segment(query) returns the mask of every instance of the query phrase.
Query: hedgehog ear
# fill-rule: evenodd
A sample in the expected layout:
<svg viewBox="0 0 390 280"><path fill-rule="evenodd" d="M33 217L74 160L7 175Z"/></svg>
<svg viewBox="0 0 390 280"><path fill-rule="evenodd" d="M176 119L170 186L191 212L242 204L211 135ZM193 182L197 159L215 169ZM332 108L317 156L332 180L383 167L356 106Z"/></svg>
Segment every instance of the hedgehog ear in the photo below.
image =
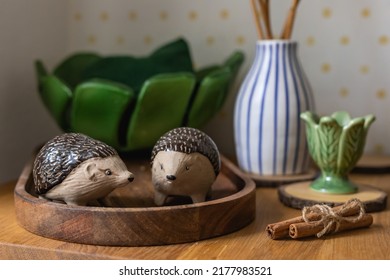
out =
<svg viewBox="0 0 390 280"><path fill-rule="evenodd" d="M84 169L84 173L86 177L87 178L92 181L97 181L96 175L97 167L95 163L89 163L87 164L86 164Z"/></svg>

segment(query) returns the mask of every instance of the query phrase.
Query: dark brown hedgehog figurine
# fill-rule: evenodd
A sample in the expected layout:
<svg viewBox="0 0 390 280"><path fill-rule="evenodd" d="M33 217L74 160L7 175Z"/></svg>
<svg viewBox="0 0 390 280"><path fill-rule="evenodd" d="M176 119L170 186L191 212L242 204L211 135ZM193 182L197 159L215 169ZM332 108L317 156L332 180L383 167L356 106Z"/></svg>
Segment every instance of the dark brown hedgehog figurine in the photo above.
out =
<svg viewBox="0 0 390 280"><path fill-rule="evenodd" d="M35 192L42 198L58 201L63 201L69 205L85 205L90 201L104 197L116 188L125 186L134 179L133 174L127 170L127 167L117 153L115 149L104 143L82 134L76 133L66 133L55 137L44 145L36 156L33 167L33 176L35 187Z"/></svg>
<svg viewBox="0 0 390 280"><path fill-rule="evenodd" d="M220 157L218 149L213 140L203 132L197 129L188 127L181 127L172 130L163 135L156 143L152 151L152 181L155 191L155 203L158 205L163 205L169 195L189 196L194 203L205 201L207 195L220 170Z"/></svg>

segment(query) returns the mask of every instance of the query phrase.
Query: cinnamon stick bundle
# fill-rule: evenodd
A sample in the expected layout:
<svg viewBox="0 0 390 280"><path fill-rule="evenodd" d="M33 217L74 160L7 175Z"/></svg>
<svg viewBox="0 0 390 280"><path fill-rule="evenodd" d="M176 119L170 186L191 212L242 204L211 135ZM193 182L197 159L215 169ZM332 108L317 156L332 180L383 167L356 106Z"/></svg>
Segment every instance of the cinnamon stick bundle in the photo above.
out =
<svg viewBox="0 0 390 280"><path fill-rule="evenodd" d="M320 224L303 222L301 223L291 224L289 227L289 236L295 239L300 238L317 235L324 229L324 225ZM354 222L346 221L344 220L340 221L337 231L338 232L354 229L368 227L373 223L373 219L372 215L364 214L358 221ZM330 232L334 232L336 229L336 224L333 224L329 229Z"/></svg>
<svg viewBox="0 0 390 280"><path fill-rule="evenodd" d="M281 239L289 237L296 239L297 238L316 235L325 229L326 225L322 221L324 217L323 213L315 212L310 212L298 217L267 225L266 232L271 239ZM344 204L332 208L328 207L334 217L339 217L337 222L329 225L321 236L327 232L342 231L349 230L355 228L367 227L371 225L373 221L372 216L365 214L364 206L360 200L356 199L352 199Z"/></svg>

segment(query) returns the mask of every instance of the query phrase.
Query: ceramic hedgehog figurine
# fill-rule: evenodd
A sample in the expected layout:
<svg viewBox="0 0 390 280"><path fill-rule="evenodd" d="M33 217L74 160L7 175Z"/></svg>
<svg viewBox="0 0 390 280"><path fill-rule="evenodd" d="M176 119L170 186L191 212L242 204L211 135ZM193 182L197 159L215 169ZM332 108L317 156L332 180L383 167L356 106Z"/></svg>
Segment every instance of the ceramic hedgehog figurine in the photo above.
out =
<svg viewBox="0 0 390 280"><path fill-rule="evenodd" d="M188 127L180 127L172 130L163 135L156 143L152 151L152 181L155 191L155 203L158 205L163 205L169 195L189 196L194 203L205 201L208 193L220 170L220 157L218 149L213 140L203 132L197 129Z"/></svg>
<svg viewBox="0 0 390 280"><path fill-rule="evenodd" d="M65 133L54 138L46 143L40 150L35 159L33 167L33 176L35 187L35 192L42 198L57 201L62 201L69 205L85 205L90 201L102 198L107 195L116 188L125 186L134 179L134 175L128 171L126 166L117 153L115 149L99 141L82 134L76 133Z"/></svg>

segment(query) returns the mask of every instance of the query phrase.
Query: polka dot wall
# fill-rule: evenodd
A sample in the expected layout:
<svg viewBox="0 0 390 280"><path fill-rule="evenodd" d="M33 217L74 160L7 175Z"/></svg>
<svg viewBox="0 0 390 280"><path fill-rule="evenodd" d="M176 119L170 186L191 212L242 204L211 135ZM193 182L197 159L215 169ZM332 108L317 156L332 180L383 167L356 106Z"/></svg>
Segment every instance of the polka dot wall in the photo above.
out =
<svg viewBox="0 0 390 280"><path fill-rule="evenodd" d="M150 0L70 0L68 44L69 53L82 50L92 50L104 54L129 54L137 56L146 55L162 44L179 37L184 37L190 45L195 68L199 68L223 62L234 50L242 50L245 54L246 58L236 83L222 111L205 129L215 140L224 153L234 153L232 117L235 98L239 85L251 64L254 56L254 49L257 38L249 0L166 0L162 1ZM314 92L317 110L321 114L327 114L339 110L346 110L354 117L372 113L378 118L371 128L367 139L366 152L390 154L390 80L390 1L378 0L302 0L299 6L292 37L299 43L299 56ZM274 34L280 32L291 1L283 0L271 0L271 17Z"/></svg>

